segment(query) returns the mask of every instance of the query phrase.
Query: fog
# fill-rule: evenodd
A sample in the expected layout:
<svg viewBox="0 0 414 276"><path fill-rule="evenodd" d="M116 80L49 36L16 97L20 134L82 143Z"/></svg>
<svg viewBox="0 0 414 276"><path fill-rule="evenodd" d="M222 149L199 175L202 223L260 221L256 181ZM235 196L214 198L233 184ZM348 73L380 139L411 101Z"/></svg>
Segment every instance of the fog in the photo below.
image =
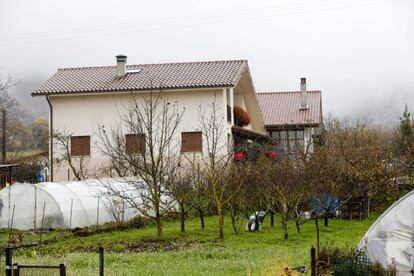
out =
<svg viewBox="0 0 414 276"><path fill-rule="evenodd" d="M0 64L2 75L12 75L20 84L9 92L18 97L31 116L46 116L48 108L43 98L32 98L29 94L59 68L65 67L111 65L115 63L115 55L120 53L128 55L128 63L147 63L233 59L248 59L256 91L298 90L300 77L307 77L309 89L322 89L324 115L329 113L338 116L364 117L380 123L388 124L397 122L406 103L414 109L414 1L410 0L302 0L264 0L260 1L224 0L197 1L193 0L154 1L54 0L24 1L0 0Z"/></svg>

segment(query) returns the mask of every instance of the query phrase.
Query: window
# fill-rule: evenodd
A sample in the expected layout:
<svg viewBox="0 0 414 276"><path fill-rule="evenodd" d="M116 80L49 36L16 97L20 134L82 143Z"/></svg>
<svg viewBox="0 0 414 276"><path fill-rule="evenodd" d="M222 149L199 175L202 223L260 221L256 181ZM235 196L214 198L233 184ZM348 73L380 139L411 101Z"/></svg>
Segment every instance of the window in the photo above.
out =
<svg viewBox="0 0 414 276"><path fill-rule="evenodd" d="M145 152L145 135L143 134L127 134L126 137L126 152L129 154L144 154Z"/></svg>
<svg viewBox="0 0 414 276"><path fill-rule="evenodd" d="M277 152L279 156L287 158L289 155L289 158L294 159L296 158L298 151L304 151L304 129L290 129L288 130L279 130L271 132L271 137L278 142L277 148Z"/></svg>
<svg viewBox="0 0 414 276"><path fill-rule="evenodd" d="M200 132L182 132L182 146L181 151L184 152L201 152L202 150L202 133Z"/></svg>
<svg viewBox="0 0 414 276"><path fill-rule="evenodd" d="M90 154L90 136L71 136L71 156L89 156Z"/></svg>

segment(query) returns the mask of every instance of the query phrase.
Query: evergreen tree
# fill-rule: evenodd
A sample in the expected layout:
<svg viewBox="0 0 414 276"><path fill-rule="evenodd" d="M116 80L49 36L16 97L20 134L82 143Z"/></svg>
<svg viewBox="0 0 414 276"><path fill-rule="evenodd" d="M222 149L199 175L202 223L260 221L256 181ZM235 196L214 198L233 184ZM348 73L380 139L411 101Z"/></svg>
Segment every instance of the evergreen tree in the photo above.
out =
<svg viewBox="0 0 414 276"><path fill-rule="evenodd" d="M400 117L400 133L401 137L400 144L400 150L404 153L409 153L413 149L414 143L414 128L413 121L411 117L411 113L408 111L408 107L406 104L402 117Z"/></svg>

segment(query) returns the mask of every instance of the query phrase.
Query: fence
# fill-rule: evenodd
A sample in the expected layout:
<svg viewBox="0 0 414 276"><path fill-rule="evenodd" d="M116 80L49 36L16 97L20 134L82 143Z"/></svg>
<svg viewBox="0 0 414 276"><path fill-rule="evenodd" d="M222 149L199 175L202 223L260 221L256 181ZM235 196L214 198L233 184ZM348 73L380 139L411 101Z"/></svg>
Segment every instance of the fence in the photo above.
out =
<svg viewBox="0 0 414 276"><path fill-rule="evenodd" d="M315 247L313 245L310 251L311 261L311 276L322 275L326 275L327 272L335 276L373 276L377 275L390 276L396 276L398 271L396 263L390 264L387 268L383 268L381 264L377 263L372 263L365 253L364 251L358 250L342 257L327 267L326 268L326 263L320 261L317 256ZM322 262L325 265L321 265Z"/></svg>
<svg viewBox="0 0 414 276"><path fill-rule="evenodd" d="M22 264L18 262L14 262L15 260L19 260L19 257L14 258L13 253L13 248L9 247L5 249L5 259L0 258L1 262L0 269L6 273L5 275L8 276L41 275L41 276L54 275L66 276L67 275L88 275L93 274L101 276L105 275L104 274L104 249L99 246L97 259L99 261L93 265L89 271L79 271L76 266L71 267L63 263L56 265L52 265L43 263L27 264Z"/></svg>

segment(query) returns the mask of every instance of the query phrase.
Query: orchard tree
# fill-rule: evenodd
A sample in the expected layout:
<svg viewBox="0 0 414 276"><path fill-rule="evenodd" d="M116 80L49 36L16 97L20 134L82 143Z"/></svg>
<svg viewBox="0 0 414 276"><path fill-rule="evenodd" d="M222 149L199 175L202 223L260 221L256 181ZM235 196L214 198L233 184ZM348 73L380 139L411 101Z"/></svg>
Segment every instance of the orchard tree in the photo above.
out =
<svg viewBox="0 0 414 276"><path fill-rule="evenodd" d="M325 122L325 129L324 136L325 144L319 151L324 153L319 162L323 162L327 169L323 170L322 182L324 187L329 191L336 191L335 194L339 196L342 201L346 201L362 197L368 201L364 205L363 216L367 217L369 213L369 203L370 199L378 195L389 182L392 175L393 166L389 166L393 159L392 143L390 142L388 131L381 128L372 126L366 122L358 120L354 122L347 120L340 121L339 119L331 119Z"/></svg>
<svg viewBox="0 0 414 276"><path fill-rule="evenodd" d="M183 168L180 165L177 169L177 172L174 178L170 181L169 181L167 189L170 196L174 198L177 203L179 208L181 233L185 233L185 217L188 210L191 206L188 202L193 195L192 193L194 185L194 172L190 170Z"/></svg>
<svg viewBox="0 0 414 276"><path fill-rule="evenodd" d="M298 217L302 215L302 211L301 207L309 200L309 197L312 193L312 187L307 181L303 174L304 166L301 160L285 160L277 162L262 158L260 168L261 169L260 174L265 188L262 190L263 196L266 200L269 209L274 212L279 212L281 215L281 223L284 235L284 239L287 240L289 236L288 229L288 221L297 218L297 223L298 231L300 231L300 225Z"/></svg>
<svg viewBox="0 0 414 276"><path fill-rule="evenodd" d="M199 106L199 122L202 133L202 139L208 153L208 157L200 159L194 159L191 157L186 157L186 160L191 163L193 168L199 165L205 173L207 184L207 192L218 216L218 229L219 239L224 240L224 212L226 207L232 198L239 191L241 184L236 187L231 187L230 182L230 178L232 166L232 149L228 142L228 138L224 122L224 111L216 104L216 99L214 96L214 101L208 106L207 110L203 110Z"/></svg>
<svg viewBox="0 0 414 276"><path fill-rule="evenodd" d="M207 177L206 169L197 162L193 160L186 165L190 166L187 171L191 172L192 178L189 183L191 184L189 193L185 200L186 204L197 212L200 220L200 224L201 230L205 230L205 215L211 210L212 204L209 192L209 183Z"/></svg>
<svg viewBox="0 0 414 276"><path fill-rule="evenodd" d="M184 111L179 109L177 105L170 102L166 93L162 91L152 91L144 95L131 95L131 102L122 108L127 111L119 115L119 120L116 125L112 126L99 125L97 134L99 141L96 145L107 158L111 168L116 168L117 172L121 172L119 176L134 176L130 178L125 178L125 189L114 189L112 185L107 186L113 196L122 198L142 215L155 220L157 228L158 237L162 236L162 217L174 207L174 200L169 195L168 189L172 184L177 175L180 162L179 156L180 144L177 135L179 127Z"/></svg>

